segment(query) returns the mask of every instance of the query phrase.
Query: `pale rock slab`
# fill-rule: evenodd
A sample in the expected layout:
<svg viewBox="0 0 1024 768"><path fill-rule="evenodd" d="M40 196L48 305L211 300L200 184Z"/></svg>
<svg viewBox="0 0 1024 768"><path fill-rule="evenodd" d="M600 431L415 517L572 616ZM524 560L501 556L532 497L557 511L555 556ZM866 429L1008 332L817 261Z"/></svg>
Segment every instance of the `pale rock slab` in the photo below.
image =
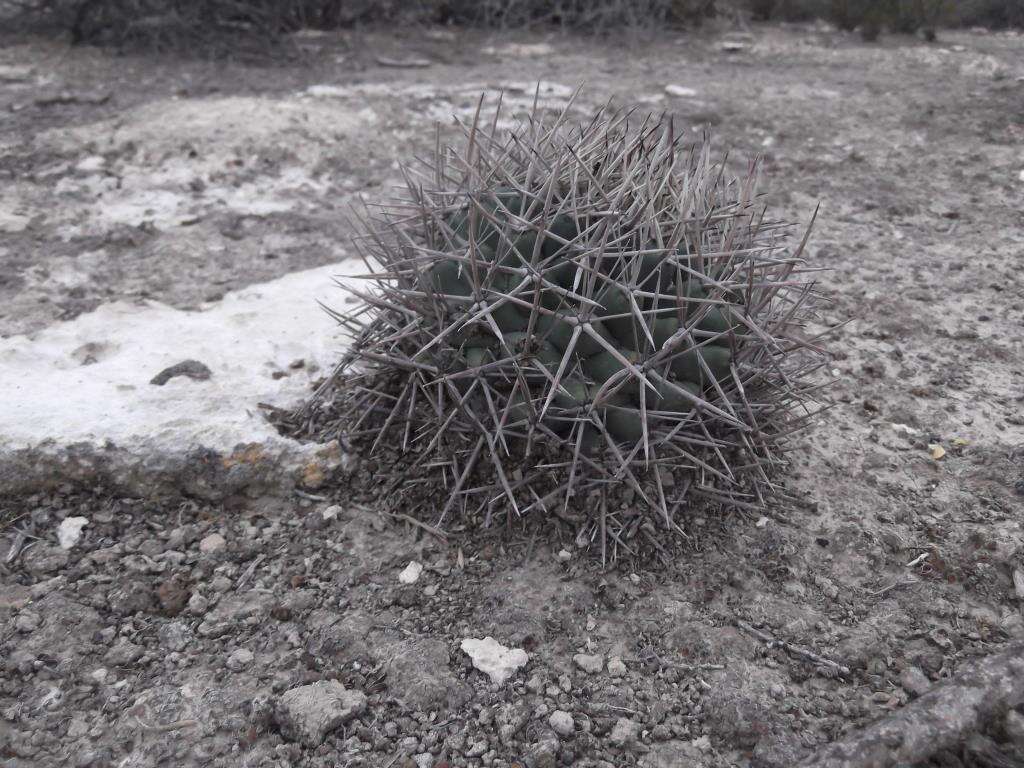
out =
<svg viewBox="0 0 1024 768"><path fill-rule="evenodd" d="M282 695L277 706L275 716L283 736L287 739L300 742L310 747L316 747L323 743L326 735L364 711L367 705L367 698L362 692L348 689L336 681L321 681L312 684L291 689Z"/></svg>
<svg viewBox="0 0 1024 768"><path fill-rule="evenodd" d="M525 651L517 648L511 649L501 644L492 637L488 636L483 639L467 638L463 640L460 647L470 657L474 667L488 676L494 684L501 686L519 669L527 664L529 657Z"/></svg>

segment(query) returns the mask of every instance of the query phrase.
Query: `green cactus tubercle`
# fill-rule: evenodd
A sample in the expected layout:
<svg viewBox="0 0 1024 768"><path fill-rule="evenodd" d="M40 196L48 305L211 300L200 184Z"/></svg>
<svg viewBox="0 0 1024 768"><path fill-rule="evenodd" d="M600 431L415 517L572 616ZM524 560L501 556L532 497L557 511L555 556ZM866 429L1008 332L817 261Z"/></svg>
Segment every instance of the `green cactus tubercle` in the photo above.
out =
<svg viewBox="0 0 1024 768"><path fill-rule="evenodd" d="M546 427L561 433L582 413L593 417L592 402L604 385L611 392L595 408L604 427L617 442L634 443L642 437L641 396L649 413L681 414L713 396L716 380L721 387L730 381L736 335L742 333L742 306L736 293L705 285L692 271L679 268L678 260L658 248L623 252L594 271L577 243L588 222L562 214L539 224L533 207L541 207L513 190L500 189L479 200L447 216L444 237L458 258L439 258L424 272L428 290L438 298L439 325L464 321L487 305L494 325L482 317L470 329L448 334L458 353L457 366L465 371L501 361L519 363L536 383L538 368L546 368L548 383L565 361L563 373L543 417ZM547 400L547 386L538 386L527 395L509 378L511 393L505 407L505 426L513 426L538 418ZM599 429L591 422L581 438L588 449L605 444ZM627 369L626 362L649 374L646 388ZM594 296L595 306L571 296Z"/></svg>

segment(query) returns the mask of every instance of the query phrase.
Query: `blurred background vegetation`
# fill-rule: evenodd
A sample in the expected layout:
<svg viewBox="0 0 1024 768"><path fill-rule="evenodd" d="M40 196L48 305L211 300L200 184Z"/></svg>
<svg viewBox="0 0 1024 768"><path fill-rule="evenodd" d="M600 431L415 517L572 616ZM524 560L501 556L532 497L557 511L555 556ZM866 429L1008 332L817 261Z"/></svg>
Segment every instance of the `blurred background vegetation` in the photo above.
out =
<svg viewBox="0 0 1024 768"><path fill-rule="evenodd" d="M873 40L882 33L919 34L933 40L937 30L946 27L982 26L995 29L1024 26L1024 0L0 0L0 17L9 30L47 30L70 34L73 42L155 50L182 49L213 51L231 49L231 41L262 45L302 28L329 29L378 23L447 24L492 28L529 28L558 27L605 35L626 27L695 27L717 16L738 24L748 21L795 21L826 20L847 31L859 30L864 39Z"/></svg>

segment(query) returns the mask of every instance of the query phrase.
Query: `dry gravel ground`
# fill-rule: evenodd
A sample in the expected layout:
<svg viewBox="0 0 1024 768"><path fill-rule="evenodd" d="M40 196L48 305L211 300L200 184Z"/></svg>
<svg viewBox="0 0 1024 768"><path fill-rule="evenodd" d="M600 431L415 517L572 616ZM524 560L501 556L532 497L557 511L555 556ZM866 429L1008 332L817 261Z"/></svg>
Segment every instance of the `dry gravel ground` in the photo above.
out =
<svg viewBox="0 0 1024 768"><path fill-rule="evenodd" d="M430 145L434 120L471 113L479 90L506 88L512 112L526 108L529 83L542 79L551 105L585 79L580 116L600 101L673 112L688 129L712 125L716 144L741 165L757 151L765 155L764 189L776 211L802 222L822 203L811 252L836 300L823 320L847 323L834 340L834 406L806 442L784 484L795 500L755 516L695 510L674 567L654 570L628 566L602 573L565 532L538 527L519 538L452 530L447 543L376 512L347 491L346 477L319 495L272 500L235 496L222 503L122 498L112 491L76 489L0 501L0 760L4 766L208 765L423 766L789 766L814 747L900 707L972 659L1024 638L1024 37L952 32L932 46L892 37L873 47L822 28L757 27L730 53L712 33L613 42L424 30L297 37L303 60L270 67L129 58L33 40L0 49L0 333L29 333L116 299L156 298L185 309L239 286L340 259L348 230L340 215L350 201L383 195L401 160ZM1024 761L1019 720L1009 719L933 764L991 766ZM459 648L463 638L488 636L529 653L530 662L503 687L493 687ZM346 712L298 730L284 692L324 679L344 684ZM60 520L80 515L90 521L70 551L56 542ZM848 671L767 645L746 627L810 650ZM431 59L427 69L382 68L377 57ZM426 567L418 582L402 585L397 576L413 559ZM600 671L586 672L573 658L580 653L600 656ZM356 464L362 487L373 465ZM670 96L669 84L695 90Z"/></svg>

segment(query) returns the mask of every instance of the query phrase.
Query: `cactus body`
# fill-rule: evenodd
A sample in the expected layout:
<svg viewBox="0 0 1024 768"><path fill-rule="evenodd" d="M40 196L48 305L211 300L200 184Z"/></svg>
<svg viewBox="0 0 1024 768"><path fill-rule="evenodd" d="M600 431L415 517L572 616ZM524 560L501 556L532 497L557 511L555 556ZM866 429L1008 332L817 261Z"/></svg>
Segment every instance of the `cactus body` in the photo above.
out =
<svg viewBox="0 0 1024 768"><path fill-rule="evenodd" d="M728 180L703 146L686 150L667 123L651 119L635 131L623 115L603 111L574 130L542 130L539 116L516 131L514 142L479 125L467 130L466 155L446 148L424 176L411 176L406 201L369 222L374 234L362 241L367 257L383 267L375 279L379 301L345 320L356 337L344 368L333 379L332 407L341 409L342 436L352 443L371 433L377 448L388 438L408 452L428 445L430 454L416 460L443 467L449 495L440 520L478 494L492 503L503 498L508 519L555 504L574 505L590 491L606 493L610 481L631 486L662 528L677 529L672 517L682 504L701 497L747 505L768 497L770 471L782 463L777 450L805 417L794 413L808 401L809 374L821 364L822 352L804 341L798 330L813 305L812 285L802 274L800 249L781 251L782 224L766 223L750 194L754 179ZM686 477L673 496L651 484L653 464ZM598 526L594 505L581 503L583 517Z"/></svg>

